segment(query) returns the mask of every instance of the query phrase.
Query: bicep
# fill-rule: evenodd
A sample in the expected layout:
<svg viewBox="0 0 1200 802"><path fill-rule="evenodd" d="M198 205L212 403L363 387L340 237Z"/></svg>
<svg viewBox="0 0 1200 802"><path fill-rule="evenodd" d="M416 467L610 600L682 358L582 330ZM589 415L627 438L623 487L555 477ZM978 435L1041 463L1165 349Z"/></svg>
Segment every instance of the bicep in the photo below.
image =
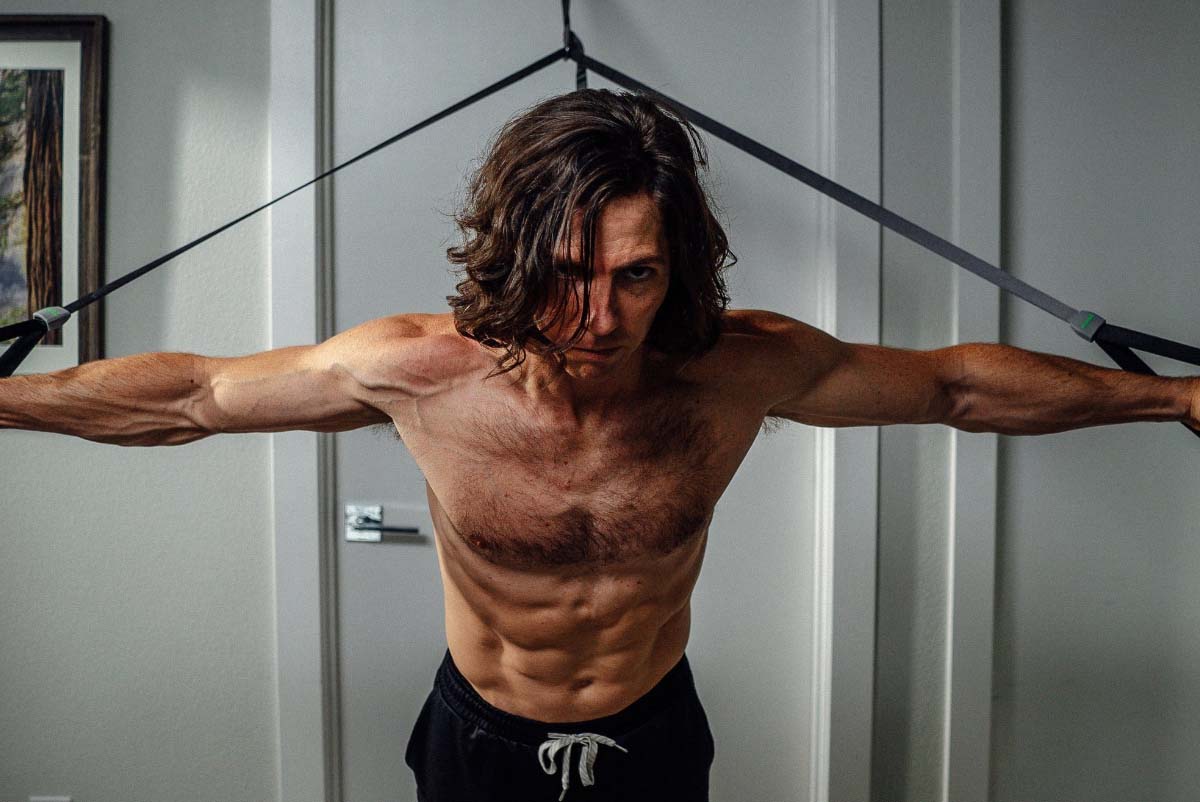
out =
<svg viewBox="0 0 1200 802"><path fill-rule="evenodd" d="M202 416L213 432L270 432L294 430L329 432L344 431L391 420L385 406L408 395L387 363L398 365L406 344L403 333L385 325L386 319L367 323L341 333L317 345L286 347L242 357L205 357L202 367L207 387Z"/></svg>
<svg viewBox="0 0 1200 802"><path fill-rule="evenodd" d="M776 316L766 349L767 369L774 374L771 386L774 394L767 414L817 426L851 426L941 422L947 419L953 403L950 390L955 369L956 354L953 348L924 351L844 342L816 328L784 316Z"/></svg>

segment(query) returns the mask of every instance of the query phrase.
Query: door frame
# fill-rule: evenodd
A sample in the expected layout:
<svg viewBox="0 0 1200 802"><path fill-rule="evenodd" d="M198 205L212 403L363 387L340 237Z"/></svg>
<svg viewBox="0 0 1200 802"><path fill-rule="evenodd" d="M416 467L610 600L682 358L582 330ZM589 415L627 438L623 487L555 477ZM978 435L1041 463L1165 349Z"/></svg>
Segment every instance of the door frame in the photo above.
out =
<svg viewBox="0 0 1200 802"><path fill-rule="evenodd" d="M813 607L817 617L811 649L814 677L810 800L869 800L874 677L878 490L878 428L866 427L817 430ZM337 529L330 435L288 431L271 435L276 589L279 799L341 800L336 561ZM880 23L878 0L820 0L819 171L871 198L880 198ZM316 174L328 162L332 112L328 100L331 54L332 0L271 0L270 117L271 194L280 194ZM330 192L304 192L271 209L271 348L314 343L331 334ZM866 343L880 342L880 226L824 197L819 205L819 326L843 340Z"/></svg>
<svg viewBox="0 0 1200 802"><path fill-rule="evenodd" d="M945 684L943 710L942 800L988 800L990 775L998 492L998 434L970 433L955 429L951 433L949 476L951 482L947 553L947 585L945 615ZM1002 9L1000 0L955 0L950 5L954 46L953 133L953 230L948 237L963 248L996 265L1001 265L1002 205ZM999 342L1001 291L947 263L945 269L954 273L954 342Z"/></svg>
<svg viewBox="0 0 1200 802"><path fill-rule="evenodd" d="M330 524L336 500L331 465L332 435L298 431L271 434L271 467L276 598L277 762L277 799L341 800L341 785L336 568L336 529ZM330 150L331 110L329 98L333 0L270 0L270 195L274 198L324 170ZM331 333L330 259L332 195L325 181L312 190L299 193L270 210L270 316L271 348L318 343Z"/></svg>

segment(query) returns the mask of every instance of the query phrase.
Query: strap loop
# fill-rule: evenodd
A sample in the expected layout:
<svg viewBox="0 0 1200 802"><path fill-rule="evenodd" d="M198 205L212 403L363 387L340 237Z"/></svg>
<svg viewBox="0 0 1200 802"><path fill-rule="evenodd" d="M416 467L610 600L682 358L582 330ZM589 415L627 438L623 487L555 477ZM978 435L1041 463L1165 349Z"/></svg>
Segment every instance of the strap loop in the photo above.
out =
<svg viewBox="0 0 1200 802"><path fill-rule="evenodd" d="M71 316L71 312L61 307L54 306L41 309L33 314L33 318L42 322L46 327L47 332L61 328Z"/></svg>
<svg viewBox="0 0 1200 802"><path fill-rule="evenodd" d="M1106 323L1095 333L1094 338L1097 343L1108 343L1116 346L1134 349L1170 358L1177 361L1200 366L1200 349L1170 340L1112 324Z"/></svg>
<svg viewBox="0 0 1200 802"><path fill-rule="evenodd" d="M587 88L587 81L586 68L584 63L585 57L583 44L576 34L570 28L570 0L562 0L563 16L563 35L564 57L576 61L576 90Z"/></svg>

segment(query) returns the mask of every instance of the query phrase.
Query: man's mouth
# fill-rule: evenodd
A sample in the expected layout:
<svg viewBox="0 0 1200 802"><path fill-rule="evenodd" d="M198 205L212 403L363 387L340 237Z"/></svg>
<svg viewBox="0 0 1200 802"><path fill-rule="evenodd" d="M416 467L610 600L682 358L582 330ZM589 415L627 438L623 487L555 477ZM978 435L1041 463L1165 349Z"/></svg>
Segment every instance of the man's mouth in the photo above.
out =
<svg viewBox="0 0 1200 802"><path fill-rule="evenodd" d="M616 353L620 347L615 347L604 349L596 349L577 347L573 349L586 357L598 358L602 358L610 356Z"/></svg>

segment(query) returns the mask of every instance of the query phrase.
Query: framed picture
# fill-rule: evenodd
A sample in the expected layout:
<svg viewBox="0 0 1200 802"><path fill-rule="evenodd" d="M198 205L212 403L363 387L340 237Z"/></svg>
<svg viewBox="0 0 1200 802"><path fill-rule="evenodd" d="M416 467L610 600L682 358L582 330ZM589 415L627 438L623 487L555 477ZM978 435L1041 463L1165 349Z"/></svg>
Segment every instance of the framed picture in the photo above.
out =
<svg viewBox="0 0 1200 802"><path fill-rule="evenodd" d="M98 288L103 274L105 121L108 24L103 16L49 15L0 15L0 326L24 320L43 307L64 305ZM65 327L49 333L22 364L19 373L42 373L69 367L102 357L100 307L95 304L79 311Z"/></svg>

